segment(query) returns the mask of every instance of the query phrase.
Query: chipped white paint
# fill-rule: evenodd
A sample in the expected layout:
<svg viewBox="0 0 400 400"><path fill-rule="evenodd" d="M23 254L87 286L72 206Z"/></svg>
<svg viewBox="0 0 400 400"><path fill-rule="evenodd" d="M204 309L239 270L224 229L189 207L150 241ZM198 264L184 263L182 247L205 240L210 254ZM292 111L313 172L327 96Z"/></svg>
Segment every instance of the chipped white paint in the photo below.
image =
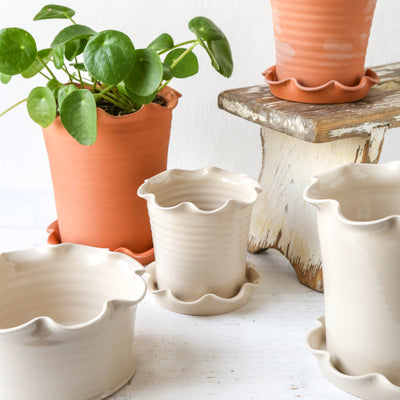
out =
<svg viewBox="0 0 400 400"><path fill-rule="evenodd" d="M226 111L241 115L243 118L251 120L251 121L265 123L267 122L267 118L265 116L258 114L255 112L251 110L245 105L242 103L235 101L229 101L225 99L222 99L222 106Z"/></svg>
<svg viewBox="0 0 400 400"><path fill-rule="evenodd" d="M357 132L361 134L371 134L372 130L381 124L374 122L365 122L365 123L355 126L345 127L332 130L329 132L329 136L332 137L340 138L346 135L353 134Z"/></svg>
<svg viewBox="0 0 400 400"><path fill-rule="evenodd" d="M263 141L263 166L259 179L263 189L254 208L250 231L250 246L252 251L263 248L276 247L288 258L297 270L298 275L314 276L320 264L320 255L317 231L315 210L303 201L302 195L311 178L335 166L350 162L377 161L387 127L381 127L373 130L370 144L369 138L355 137L326 143L316 144L303 141L271 129L264 127L260 130ZM311 285L314 289L321 290L322 281L319 279Z"/></svg>

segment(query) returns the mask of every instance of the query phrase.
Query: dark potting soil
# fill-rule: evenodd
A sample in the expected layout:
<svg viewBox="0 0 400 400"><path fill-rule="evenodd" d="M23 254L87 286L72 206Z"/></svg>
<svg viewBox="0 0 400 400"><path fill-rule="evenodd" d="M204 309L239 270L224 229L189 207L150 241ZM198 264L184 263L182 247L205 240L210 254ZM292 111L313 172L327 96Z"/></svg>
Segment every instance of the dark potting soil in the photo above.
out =
<svg viewBox="0 0 400 400"><path fill-rule="evenodd" d="M96 103L97 103L97 107L101 108L107 112L107 113L115 116L119 116L132 113L122 110L118 107L104 99L100 98ZM160 105L164 107L168 104L167 103L166 100L162 97L157 95L155 99L152 102Z"/></svg>

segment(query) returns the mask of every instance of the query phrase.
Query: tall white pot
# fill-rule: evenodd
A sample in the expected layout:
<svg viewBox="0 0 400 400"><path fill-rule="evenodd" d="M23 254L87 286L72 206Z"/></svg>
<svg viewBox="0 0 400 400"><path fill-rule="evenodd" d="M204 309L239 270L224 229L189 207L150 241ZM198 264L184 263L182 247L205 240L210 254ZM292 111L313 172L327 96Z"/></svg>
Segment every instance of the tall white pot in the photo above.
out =
<svg viewBox="0 0 400 400"><path fill-rule="evenodd" d="M255 180L243 174L232 173L216 168L210 167L195 171L168 170L149 179L138 189L138 195L147 200L153 238L156 262L156 275L158 289L170 289L177 298L184 301L194 301L209 293L213 293L221 297L228 298L235 296L245 282L246 266L246 253L250 220L253 205L261 188Z"/></svg>
<svg viewBox="0 0 400 400"><path fill-rule="evenodd" d="M339 167L318 176L313 181L304 194L305 200L316 207L318 211L318 226L322 257L324 282L326 334L327 349L332 356L332 360L337 369L349 375L359 375L376 372L385 375L393 384L400 385L400 162L382 165L352 164Z"/></svg>

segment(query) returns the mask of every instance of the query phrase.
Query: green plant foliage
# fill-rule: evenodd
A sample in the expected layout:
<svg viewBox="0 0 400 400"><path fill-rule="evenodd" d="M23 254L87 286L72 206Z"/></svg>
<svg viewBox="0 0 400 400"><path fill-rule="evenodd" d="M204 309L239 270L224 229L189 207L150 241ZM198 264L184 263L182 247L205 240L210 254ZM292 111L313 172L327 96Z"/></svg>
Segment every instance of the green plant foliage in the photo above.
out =
<svg viewBox="0 0 400 400"><path fill-rule="evenodd" d="M97 135L97 120L96 103L93 94L87 89L73 90L69 95L64 98L60 107L60 114L61 122L70 134L76 140L83 145L91 145L95 142Z"/></svg>
<svg viewBox="0 0 400 400"><path fill-rule="evenodd" d="M7 28L0 30L0 72L9 75L16 75L27 69L36 59L37 51L36 43L32 36L25 30L18 28Z"/></svg>
<svg viewBox="0 0 400 400"><path fill-rule="evenodd" d="M195 54L191 51L187 52L187 49L182 48L178 48L169 52L164 61L164 63L170 66L172 73L173 77L180 78L186 78L194 75L198 72L199 68L198 60ZM183 57L179 63L176 62L182 55ZM177 64L174 66L175 63Z"/></svg>
<svg viewBox="0 0 400 400"><path fill-rule="evenodd" d="M148 49L140 49L136 51L136 62L128 75L126 76L125 81L126 87L128 88L137 95L142 97L146 97L152 95L156 91L160 84L163 76L163 66L160 58L155 50L147 48Z"/></svg>
<svg viewBox="0 0 400 400"><path fill-rule="evenodd" d="M156 51L169 50L173 48L174 47L174 43L173 39L169 34L165 33L164 33L160 35L148 45L148 48L152 49Z"/></svg>
<svg viewBox="0 0 400 400"><path fill-rule="evenodd" d="M206 17L195 17L189 23L189 28L194 34L191 39L176 44L170 34L163 33L156 37L146 48L136 50L130 38L125 34L116 30L104 30L97 33L88 26L78 24L73 20L76 11L61 5L50 4L45 6L35 15L34 20L62 19L67 21L68 25L55 36L49 48L38 51L34 38L25 30L18 28L7 28L0 30L0 81L4 84L8 83L13 75L20 74L27 79L39 74L47 81L46 86L41 86L32 90L27 99L22 100L7 109L2 115L26 100L29 114L33 120L42 126L49 126L58 113L65 128L80 144L93 145L97 135L97 121L96 104L114 115L128 114L137 111L144 105L152 102L158 94L174 78L189 78L199 71L199 63L194 48L204 48L210 59L213 67L222 75L228 77L232 74L233 64L230 45L221 29ZM64 74L64 79L60 78L60 74Z"/></svg>
<svg viewBox="0 0 400 400"><path fill-rule="evenodd" d="M201 45L202 45L209 55L213 66L219 73L226 77L230 77L233 70L233 63L231 49L228 41L226 37L223 33L212 21L205 17L196 17L189 21L189 28L197 37Z"/></svg>
<svg viewBox="0 0 400 400"><path fill-rule="evenodd" d="M52 58L53 50L54 49L44 49L39 51L35 60L26 70L21 73L22 77L26 78L30 78L34 76L41 71L50 60Z"/></svg>
<svg viewBox="0 0 400 400"><path fill-rule="evenodd" d="M45 87L35 87L30 93L27 100L27 109L30 116L33 121L37 123L43 127L49 126L54 120L56 116L56 112L57 106L53 94L49 88Z"/></svg>
<svg viewBox="0 0 400 400"><path fill-rule="evenodd" d="M88 38L97 33L87 26L75 24L67 27L60 31L56 36L51 44L51 47L54 48L67 43L73 40L84 38Z"/></svg>
<svg viewBox="0 0 400 400"><path fill-rule="evenodd" d="M83 54L85 66L91 76L104 83L111 85L115 85L122 81L135 64L135 49L129 37L122 32L111 30L106 30L98 33L92 37L87 44Z"/></svg>
<svg viewBox="0 0 400 400"><path fill-rule="evenodd" d="M75 15L75 11L67 7L58 5L57 5L50 4L45 6L38 12L34 18L34 21L48 19L68 19L74 16Z"/></svg>

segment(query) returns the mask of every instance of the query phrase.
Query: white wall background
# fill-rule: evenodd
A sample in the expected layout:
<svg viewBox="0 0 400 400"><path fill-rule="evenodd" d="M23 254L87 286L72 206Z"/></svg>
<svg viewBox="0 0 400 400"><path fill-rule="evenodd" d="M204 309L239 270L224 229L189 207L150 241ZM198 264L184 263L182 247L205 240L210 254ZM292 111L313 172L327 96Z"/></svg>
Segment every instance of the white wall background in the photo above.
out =
<svg viewBox="0 0 400 400"><path fill-rule="evenodd" d="M168 32L178 41L192 39L192 34L186 26L190 18L199 15L207 16L216 22L225 32L231 43L236 68L231 79L224 78L214 71L202 49L196 49L200 59L200 73L194 77L183 80L174 79L172 86L184 95L174 113L169 160L169 166L191 169L213 164L230 170L245 172L257 178L261 163L261 149L257 126L217 109L217 94L226 89L262 83L261 71L275 63L271 14L268 0L92 0L60 0L62 4L77 10L76 21L97 30L117 29L129 34L137 48L144 47L161 32ZM25 104L0 118L0 190L52 190L46 155L40 128L29 119ZM378 0L370 41L366 65L373 66L400 60L400 23L400 0ZM59 1L17 0L1 0L0 28L15 26L27 29L35 38L41 48L48 47L56 33L66 25L67 21L32 21L33 16L46 3ZM43 84L41 78L28 80L16 77L6 86L0 84L0 111L26 96L32 87ZM391 130L388 135L384 146L381 162L400 158L400 130Z"/></svg>

